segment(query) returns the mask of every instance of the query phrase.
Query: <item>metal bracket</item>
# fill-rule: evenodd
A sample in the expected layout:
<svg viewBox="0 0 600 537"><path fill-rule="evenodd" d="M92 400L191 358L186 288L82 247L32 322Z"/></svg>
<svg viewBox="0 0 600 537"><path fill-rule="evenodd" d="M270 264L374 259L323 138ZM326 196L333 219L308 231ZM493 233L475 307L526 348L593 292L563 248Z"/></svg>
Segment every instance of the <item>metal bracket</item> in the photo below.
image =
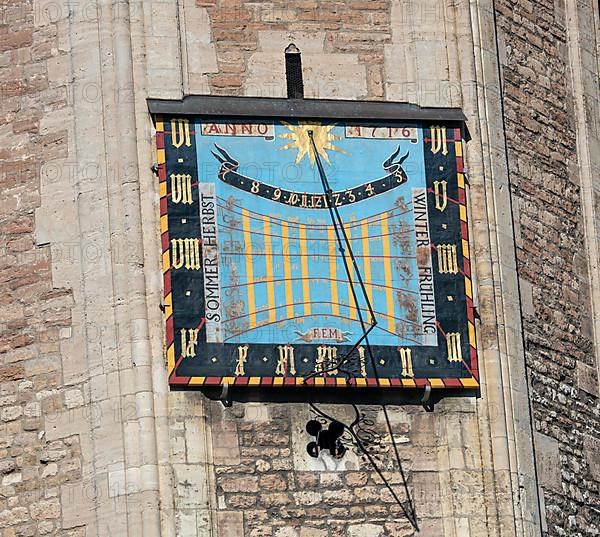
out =
<svg viewBox="0 0 600 537"><path fill-rule="evenodd" d="M227 397L229 393L229 389L230 385L228 383L224 383L226 384L223 384L221 393L219 397L219 399L224 407L227 408L231 407L233 403L231 400L227 399Z"/></svg>
<svg viewBox="0 0 600 537"><path fill-rule="evenodd" d="M434 406L433 402L430 402L431 390L431 384L430 386L429 384L425 386L423 397L421 400L422 405L424 409L428 412L433 412L434 408Z"/></svg>

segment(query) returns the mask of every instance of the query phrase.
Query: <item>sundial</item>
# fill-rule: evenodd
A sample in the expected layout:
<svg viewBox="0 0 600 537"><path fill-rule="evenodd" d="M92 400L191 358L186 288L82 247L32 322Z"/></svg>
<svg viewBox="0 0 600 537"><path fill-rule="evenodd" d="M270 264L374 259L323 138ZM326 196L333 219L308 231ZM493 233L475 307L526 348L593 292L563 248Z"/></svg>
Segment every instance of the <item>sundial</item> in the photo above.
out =
<svg viewBox="0 0 600 537"><path fill-rule="evenodd" d="M433 389L477 389L478 380L461 127L456 121L362 119L338 117L307 118L291 115L229 114L218 114L162 114L156 117L167 332L167 351L170 386L188 389L228 385L233 388L357 388L407 390L429 386ZM360 315L370 324L372 312L378 321L368 336L376 366L367 359L364 343L352 349L362 333ZM339 213L350 246L341 254L329 211L330 204ZM331 367L352 350L353 373ZM331 187L329 203L318 173L317 156ZM345 267L351 251L356 262L348 274ZM361 277L365 293L352 294Z"/></svg>

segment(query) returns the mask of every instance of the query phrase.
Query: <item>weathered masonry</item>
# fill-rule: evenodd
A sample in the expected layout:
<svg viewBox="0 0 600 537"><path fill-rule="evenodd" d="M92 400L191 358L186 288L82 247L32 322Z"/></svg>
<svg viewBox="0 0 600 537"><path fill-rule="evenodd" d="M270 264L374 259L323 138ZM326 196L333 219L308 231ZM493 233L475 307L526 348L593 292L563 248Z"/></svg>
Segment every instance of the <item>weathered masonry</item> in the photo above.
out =
<svg viewBox="0 0 600 537"><path fill-rule="evenodd" d="M399 394L383 411L378 396L352 401L347 395L317 408L348 424L356 417L350 402L358 403L379 441L374 460L401 501L410 498L422 536L591 536L600 533L600 473L598 203L599 199L599 5L578 0L432 2L400 0L197 0L100 3L5 0L0 25L0 259L3 288L0 326L0 534L7 537L44 536L385 537L418 535L371 462L345 438L315 459L306 424L319 417L293 378L308 378L324 393ZM329 211L317 164L321 164L366 284L355 309ZM371 304L379 328L372 333L375 367L363 343L350 378L339 373L340 348L356 343L360 312ZM292 109L286 98L286 50L292 42L302 54L304 104ZM241 332L281 318L326 315L326 322L300 323L290 331L263 331L249 343ZM170 341L167 317L196 292L205 297L204 315L175 318ZM348 107L343 113L300 113L320 101ZM245 112L206 109L220 98L245 104ZM168 302L167 267L179 280L180 296ZM408 117L408 111L460 111L461 116ZM455 307L462 324L448 328L440 313ZM417 149L438 166L419 175ZM221 208L221 191L250 203ZM267 403L261 383L274 390L287 396ZM420 405L428 385L435 405L432 413ZM208 157L189 167L185 160L192 150ZM294 182L299 168L311 171L310 182ZM332 422L310 431L336 436ZM226 407L219 401L227 384L225 398L248 400ZM407 208L386 206L402 194ZM334 163L350 163L343 174L334 173ZM339 386L345 377L365 386ZM443 340L439 355L424 353ZM184 231L193 217L198 233ZM405 275L405 294L394 291ZM156 102L179 109L154 110Z"/></svg>

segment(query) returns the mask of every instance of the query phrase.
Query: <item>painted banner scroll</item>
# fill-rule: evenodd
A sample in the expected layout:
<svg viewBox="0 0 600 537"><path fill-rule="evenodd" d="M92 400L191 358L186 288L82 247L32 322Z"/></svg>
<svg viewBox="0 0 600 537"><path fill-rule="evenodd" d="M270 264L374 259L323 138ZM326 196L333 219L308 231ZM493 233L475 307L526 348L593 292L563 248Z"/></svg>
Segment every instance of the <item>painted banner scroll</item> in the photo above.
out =
<svg viewBox="0 0 600 537"><path fill-rule="evenodd" d="M441 124L378 124L257 119L253 122L187 116L156 119L159 171L168 367L171 387L188 388L226 384L244 386L323 386L477 388L478 380L461 130ZM348 274L349 250L340 250L307 131L313 130L316 148L332 188L331 201L340 213L358 268ZM362 335L361 316L369 322L368 304L357 283L360 274L377 322L368 339L373 360L364 341L348 359L354 366L335 368Z"/></svg>

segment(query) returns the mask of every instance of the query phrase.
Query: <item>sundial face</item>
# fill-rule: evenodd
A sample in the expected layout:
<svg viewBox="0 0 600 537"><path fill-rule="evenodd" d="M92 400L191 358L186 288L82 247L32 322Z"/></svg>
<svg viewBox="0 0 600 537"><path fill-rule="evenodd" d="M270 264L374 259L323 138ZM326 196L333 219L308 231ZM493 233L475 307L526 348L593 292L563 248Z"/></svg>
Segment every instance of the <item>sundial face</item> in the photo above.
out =
<svg viewBox="0 0 600 537"><path fill-rule="evenodd" d="M197 387L227 384L239 386L331 386L467 388L477 387L477 366L460 128L442 124L326 121L266 120L259 118L243 122L225 117L217 118L187 117L159 117L157 124L169 377L173 387ZM316 162L318 157L331 190L328 197ZM374 320L376 324L362 344L354 346ZM333 225L336 212L342 223Z"/></svg>

